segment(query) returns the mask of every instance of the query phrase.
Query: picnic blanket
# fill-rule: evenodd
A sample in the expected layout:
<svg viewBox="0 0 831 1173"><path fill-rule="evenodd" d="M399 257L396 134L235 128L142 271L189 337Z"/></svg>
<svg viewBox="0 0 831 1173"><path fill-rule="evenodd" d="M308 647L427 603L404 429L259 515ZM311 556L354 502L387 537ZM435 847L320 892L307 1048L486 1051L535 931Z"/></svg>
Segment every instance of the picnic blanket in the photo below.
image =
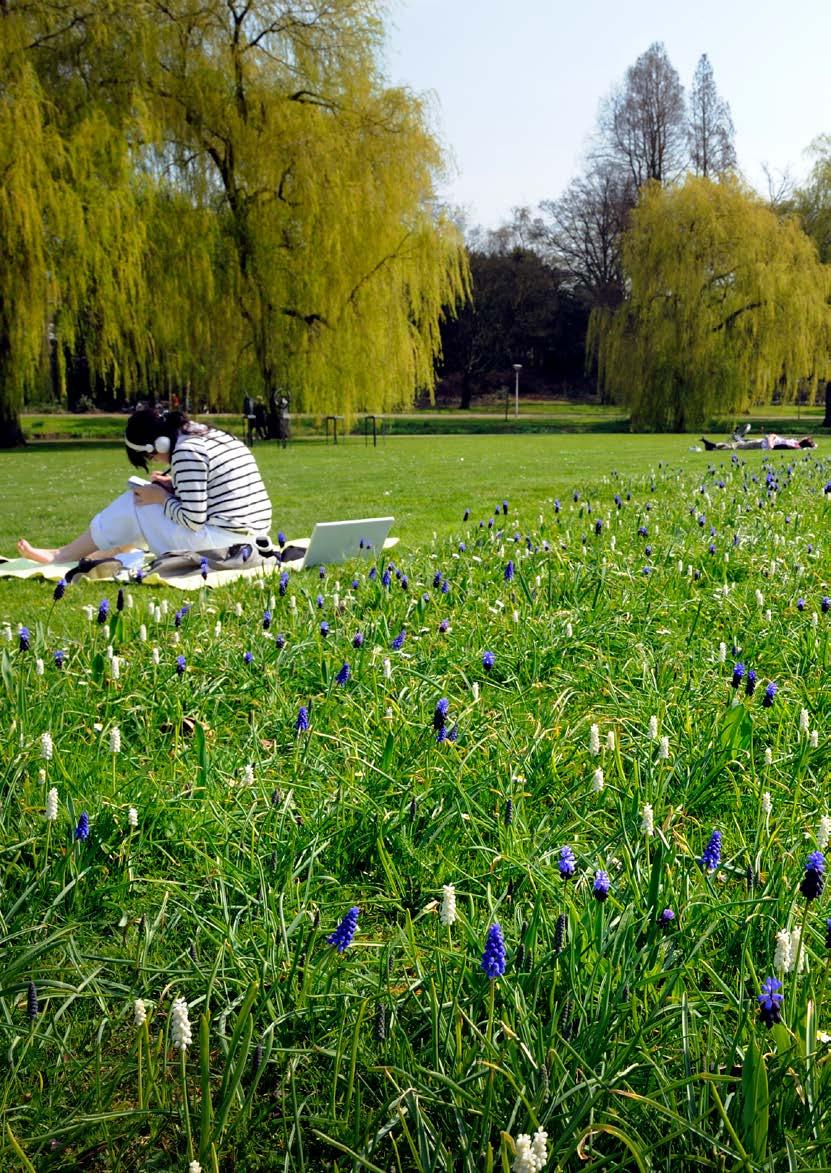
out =
<svg viewBox="0 0 831 1173"><path fill-rule="evenodd" d="M204 580L198 567L170 568L163 573L155 571L143 573L153 560L153 555L143 550L130 551L96 565L80 578L124 582L136 581L138 572L142 572L142 584L168 586L188 591L219 587L240 579L261 577L285 570L296 571L302 568L304 554L311 538L300 538L286 544L300 552L298 557L282 562L274 558L267 558L252 567L241 566L230 569L211 569ZM0 559L0 578L16 578L20 579L39 578L55 582L68 576L78 563L53 563L45 565L25 558ZM395 547L399 539L395 536L384 541L384 550Z"/></svg>

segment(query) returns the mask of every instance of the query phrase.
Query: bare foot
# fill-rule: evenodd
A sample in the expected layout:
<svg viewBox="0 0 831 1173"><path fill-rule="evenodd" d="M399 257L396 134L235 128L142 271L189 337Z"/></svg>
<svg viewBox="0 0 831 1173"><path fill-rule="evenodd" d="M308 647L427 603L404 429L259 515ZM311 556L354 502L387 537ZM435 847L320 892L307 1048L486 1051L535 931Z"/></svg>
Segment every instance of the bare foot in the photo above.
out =
<svg viewBox="0 0 831 1173"><path fill-rule="evenodd" d="M39 548L33 547L26 539L20 539L17 544L17 549L20 555L31 560L44 564L49 564L55 561L58 550L56 549Z"/></svg>

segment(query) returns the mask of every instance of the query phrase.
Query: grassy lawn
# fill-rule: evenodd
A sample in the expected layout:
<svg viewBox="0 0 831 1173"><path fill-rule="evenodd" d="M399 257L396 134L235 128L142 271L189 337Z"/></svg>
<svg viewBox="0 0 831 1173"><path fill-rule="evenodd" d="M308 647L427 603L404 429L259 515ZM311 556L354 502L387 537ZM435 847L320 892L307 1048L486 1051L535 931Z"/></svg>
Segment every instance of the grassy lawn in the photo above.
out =
<svg viewBox="0 0 831 1173"><path fill-rule="evenodd" d="M829 461L817 453L691 453L692 437L571 436L391 437L375 450L358 443L257 448L281 529L299 537L318 519L392 512L401 541L392 566L367 562L192 594L128 585L119 611L114 583L79 583L53 604L51 585L0 581L0 1170L46 1173L377 1171L507 1171L530 1135L549 1169L825 1169L831 1116L828 894L823 853L831 837ZM22 532L51 543L75 531L123 485L130 468L120 447L92 442L0 454L0 552Z"/></svg>

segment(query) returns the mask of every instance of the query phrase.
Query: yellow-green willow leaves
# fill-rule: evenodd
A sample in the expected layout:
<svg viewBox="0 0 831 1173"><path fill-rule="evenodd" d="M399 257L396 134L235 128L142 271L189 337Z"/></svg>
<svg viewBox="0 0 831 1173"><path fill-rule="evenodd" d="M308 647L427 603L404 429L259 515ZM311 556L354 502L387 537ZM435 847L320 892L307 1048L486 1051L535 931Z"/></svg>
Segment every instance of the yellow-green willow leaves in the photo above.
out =
<svg viewBox="0 0 831 1173"><path fill-rule="evenodd" d="M82 355L92 376L117 392L190 390L192 403L239 408L243 391L266 397L280 388L290 392L293 408L350 415L359 410L392 410L433 386L441 317L469 294L466 258L458 232L436 207L434 186L443 162L419 99L386 85L377 65L382 31L375 5L364 0L309 0L301 5L254 0L104 1L86 7L33 0L19 9L0 8L0 228L6 249L0 268L0 407L13 422L22 402L51 370L63 389L69 362ZM10 425L0 427L0 443L14 442Z"/></svg>
<svg viewBox="0 0 831 1173"><path fill-rule="evenodd" d="M628 295L616 311L596 314L590 328L602 383L621 401L630 405L632 430L680 431L700 428L714 415L736 415L755 403L770 402L774 394L792 399L798 387L829 376L831 270L819 262L816 250L795 219L782 218L731 178L718 183L689 176L682 186L666 188L651 183L643 190L623 243Z"/></svg>

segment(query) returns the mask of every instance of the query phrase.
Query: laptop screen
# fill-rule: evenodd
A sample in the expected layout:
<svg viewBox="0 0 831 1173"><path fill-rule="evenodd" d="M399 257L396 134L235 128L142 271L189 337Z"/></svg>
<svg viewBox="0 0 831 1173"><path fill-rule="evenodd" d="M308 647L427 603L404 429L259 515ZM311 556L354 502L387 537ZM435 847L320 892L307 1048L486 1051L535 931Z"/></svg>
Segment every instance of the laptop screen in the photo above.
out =
<svg viewBox="0 0 831 1173"><path fill-rule="evenodd" d="M319 523L315 526L303 563L304 567L325 564L334 564L364 555L371 556L382 548L394 518L386 517Z"/></svg>

